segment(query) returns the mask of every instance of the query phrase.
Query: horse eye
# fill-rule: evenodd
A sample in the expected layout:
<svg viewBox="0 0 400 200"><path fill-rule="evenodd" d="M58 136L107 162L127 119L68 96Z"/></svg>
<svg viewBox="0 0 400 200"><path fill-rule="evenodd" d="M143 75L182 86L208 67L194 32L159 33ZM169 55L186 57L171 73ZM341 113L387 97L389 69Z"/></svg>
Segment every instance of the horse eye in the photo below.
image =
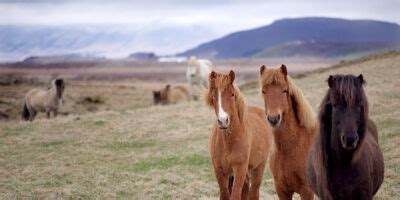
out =
<svg viewBox="0 0 400 200"><path fill-rule="evenodd" d="M234 93L232 93L231 96L234 97Z"/></svg>
<svg viewBox="0 0 400 200"><path fill-rule="evenodd" d="M287 94L288 92L288 90L285 90L282 92Z"/></svg>
<svg viewBox="0 0 400 200"><path fill-rule="evenodd" d="M266 91L262 90L262 93L265 94L265 92Z"/></svg>

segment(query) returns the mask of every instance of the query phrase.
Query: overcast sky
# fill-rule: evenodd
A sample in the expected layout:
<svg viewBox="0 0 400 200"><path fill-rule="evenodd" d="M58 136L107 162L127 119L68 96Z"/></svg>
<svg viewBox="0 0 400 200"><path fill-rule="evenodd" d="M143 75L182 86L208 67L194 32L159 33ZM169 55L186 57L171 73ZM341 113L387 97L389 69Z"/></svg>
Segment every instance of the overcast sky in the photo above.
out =
<svg viewBox="0 0 400 200"><path fill-rule="evenodd" d="M374 19L400 23L400 0L335 0L331 1L323 0L249 0L245 1L227 0L163 0L139 0L133 1L121 0L0 0L0 24L35 24L49 25L82 24L129 24L133 27L153 24L170 26L171 25L205 25L218 28L223 32L228 32L256 27L267 24L277 19L289 17L318 16L337 17L351 19Z"/></svg>
<svg viewBox="0 0 400 200"><path fill-rule="evenodd" d="M30 47L28 44L26 51L17 56L15 52L7 53L3 57L9 59L13 56L17 59L31 55L51 54L58 54L67 52L96 53L101 52L101 56L114 57L124 57L130 53L141 51L150 51L163 55L167 55L183 51L233 32L267 25L278 19L286 18L323 16L350 19L371 19L392 22L400 24L400 0L241 0L124 0L0 0L0 25L30 25L34 26L43 25L58 26L73 25L86 31L102 33L106 31L106 35L118 37L111 40L93 40L94 44L88 44L80 49L70 49L62 45L57 49L46 49L54 47L50 44L42 49L36 47L46 45L33 43ZM6 49L21 49L20 44L25 44L25 40L32 36L29 28L17 33L19 37L13 38L15 42L0 42L7 45ZM52 37L60 37L58 42L63 43L62 39L67 38L67 44L70 39L64 33L56 34ZM87 41L74 34L74 43L79 44L80 40ZM8 32L8 27L3 26L0 30L0 34ZM128 39L120 36L121 33L132 36ZM43 37L43 31L33 35ZM130 41L129 45L125 39Z"/></svg>

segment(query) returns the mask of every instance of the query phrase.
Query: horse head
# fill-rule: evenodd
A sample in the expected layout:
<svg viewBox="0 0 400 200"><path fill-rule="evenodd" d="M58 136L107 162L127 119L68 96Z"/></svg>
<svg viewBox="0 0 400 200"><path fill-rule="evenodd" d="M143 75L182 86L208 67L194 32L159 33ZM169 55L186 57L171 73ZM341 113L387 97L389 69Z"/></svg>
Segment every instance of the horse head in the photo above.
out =
<svg viewBox="0 0 400 200"><path fill-rule="evenodd" d="M325 107L329 107L329 116L325 116L323 123L330 123L329 127L331 128L330 132L331 134L330 141L330 145L339 148L349 151L353 151L359 147L365 135L366 129L366 124L368 117L368 103L363 88L364 80L362 74L357 77L350 75L337 75L333 76L331 75L328 80L329 89L326 98Z"/></svg>
<svg viewBox="0 0 400 200"><path fill-rule="evenodd" d="M65 84L63 79L59 78L60 79L55 79L54 82L54 86L56 87L57 95L58 98L61 98L64 90L65 88Z"/></svg>
<svg viewBox="0 0 400 200"><path fill-rule="evenodd" d="M164 105L168 103L168 96L170 92L171 88L172 87L168 84L162 89L158 91L153 91L153 101L155 105L160 104Z"/></svg>
<svg viewBox="0 0 400 200"><path fill-rule="evenodd" d="M235 79L235 73L231 70L229 74L218 73L213 70L209 75L209 82L210 86L206 94L205 99L208 105L214 109L217 119L217 124L220 129L227 129L234 120L243 120L244 105L244 101L239 92L233 84Z"/></svg>
<svg viewBox="0 0 400 200"><path fill-rule="evenodd" d="M271 126L277 128L280 124L282 120L282 116L289 112L290 106L289 85L287 79L287 69L285 65L281 65L280 69L267 69L263 65L260 70L260 75L262 79L266 79L262 83L261 90L265 105L265 109L267 120Z"/></svg>
<svg viewBox="0 0 400 200"><path fill-rule="evenodd" d="M153 101L154 105L157 105L161 103L161 95L160 91L153 91Z"/></svg>

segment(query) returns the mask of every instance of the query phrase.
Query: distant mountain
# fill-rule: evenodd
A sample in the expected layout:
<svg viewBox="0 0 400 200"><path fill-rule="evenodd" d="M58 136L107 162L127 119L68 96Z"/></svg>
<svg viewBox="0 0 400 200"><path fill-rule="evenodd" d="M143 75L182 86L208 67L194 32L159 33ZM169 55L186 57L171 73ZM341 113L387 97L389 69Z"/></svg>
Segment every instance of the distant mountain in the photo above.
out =
<svg viewBox="0 0 400 200"><path fill-rule="evenodd" d="M38 64L47 64L54 63L73 62L78 62L101 61L107 59L104 57L84 56L85 55L75 54L67 54L65 55L58 55L38 56L31 56L23 60L23 63Z"/></svg>
<svg viewBox="0 0 400 200"><path fill-rule="evenodd" d="M130 54L128 58L134 59L137 60L158 60L159 57L154 53L152 52L138 52Z"/></svg>
<svg viewBox="0 0 400 200"><path fill-rule="evenodd" d="M400 46L400 26L393 23L369 20L350 20L331 18L310 17L306 18L284 19L276 21L269 25L250 30L233 33L221 38L202 44L195 48L191 49L179 54L181 56L188 56L195 55L201 57L205 57L219 59L227 58L256 57L292 56L296 55L305 56L318 56L331 57L340 56L367 51L371 51L389 49L398 49Z"/></svg>
<svg viewBox="0 0 400 200"><path fill-rule="evenodd" d="M85 56L102 57L126 57L133 52L153 51L158 54L171 54L185 50L205 41L215 38L215 33L214 29L204 26L197 25L193 26L189 25L173 25L155 24L139 26L104 24L106 25L62 25L58 26L42 25L0 25L0 61L9 60L22 60L31 56L46 56L76 54L80 54Z"/></svg>

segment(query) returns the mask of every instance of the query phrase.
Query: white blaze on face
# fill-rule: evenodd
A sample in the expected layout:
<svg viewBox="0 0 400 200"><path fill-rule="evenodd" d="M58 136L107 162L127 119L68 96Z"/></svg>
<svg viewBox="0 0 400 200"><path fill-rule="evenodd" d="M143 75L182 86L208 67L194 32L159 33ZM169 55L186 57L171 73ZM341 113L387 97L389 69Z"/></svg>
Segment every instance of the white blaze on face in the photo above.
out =
<svg viewBox="0 0 400 200"><path fill-rule="evenodd" d="M218 117L219 121L223 123L223 124L226 123L228 117L227 113L223 110L222 104L222 100L221 93L222 92L218 91Z"/></svg>

